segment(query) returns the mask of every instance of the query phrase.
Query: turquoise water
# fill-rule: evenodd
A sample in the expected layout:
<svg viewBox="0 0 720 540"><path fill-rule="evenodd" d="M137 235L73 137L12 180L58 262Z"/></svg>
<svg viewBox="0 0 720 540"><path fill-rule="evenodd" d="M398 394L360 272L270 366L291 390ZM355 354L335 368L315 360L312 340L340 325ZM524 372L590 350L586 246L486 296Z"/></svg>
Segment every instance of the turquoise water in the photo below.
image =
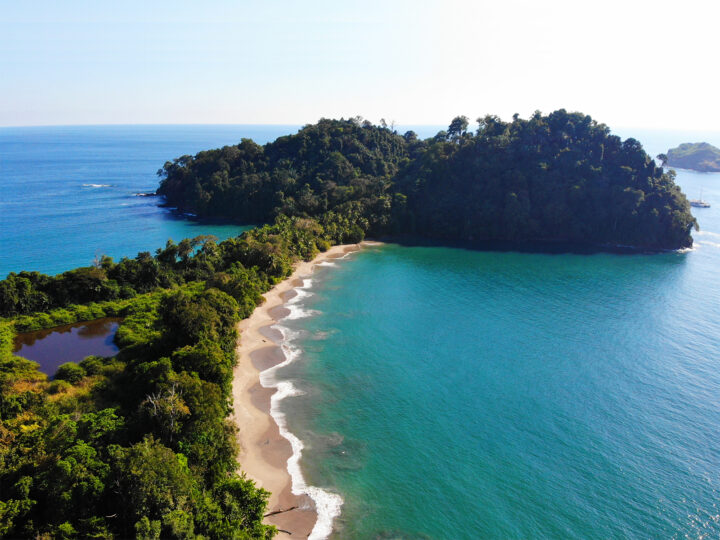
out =
<svg viewBox="0 0 720 540"><path fill-rule="evenodd" d="M335 524L336 538L687 538L720 537L720 280L720 176L678 172L678 179L688 194L702 189L712 209L694 209L703 230L697 234L695 251L654 255L594 255L505 253L391 245L371 248L316 271L294 313L298 318L281 322L301 356L277 374L304 393L281 402L290 430L305 442L301 464L307 482L342 495L345 504Z"/></svg>

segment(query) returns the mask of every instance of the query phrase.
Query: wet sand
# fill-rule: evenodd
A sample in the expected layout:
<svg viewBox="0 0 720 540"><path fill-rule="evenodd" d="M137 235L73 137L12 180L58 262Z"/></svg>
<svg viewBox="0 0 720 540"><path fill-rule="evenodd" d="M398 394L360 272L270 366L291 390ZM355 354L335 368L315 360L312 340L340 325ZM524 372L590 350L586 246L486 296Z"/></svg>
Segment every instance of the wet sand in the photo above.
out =
<svg viewBox="0 0 720 540"><path fill-rule="evenodd" d="M306 495L295 496L291 490L291 478L287 468L287 460L292 456L292 449L288 440L281 436L278 426L270 414L270 397L277 389L263 387L260 383L260 372L276 365L285 360L278 344L281 337L280 333L270 327L290 312L282 305L295 295L294 287L302 285L302 278L311 274L315 265L360 249L362 244L336 245L311 261L300 263L289 278L278 284L264 295L265 302L256 308L250 317L238 324L239 340L236 354L238 359L233 378L234 420L238 427L238 441L241 449L238 458L241 469L259 486L271 492L268 513L279 512L266 518L266 523L272 524L282 531L290 532L293 538L306 538L310 535L317 519L313 501ZM287 532L280 532L279 537L288 536Z"/></svg>

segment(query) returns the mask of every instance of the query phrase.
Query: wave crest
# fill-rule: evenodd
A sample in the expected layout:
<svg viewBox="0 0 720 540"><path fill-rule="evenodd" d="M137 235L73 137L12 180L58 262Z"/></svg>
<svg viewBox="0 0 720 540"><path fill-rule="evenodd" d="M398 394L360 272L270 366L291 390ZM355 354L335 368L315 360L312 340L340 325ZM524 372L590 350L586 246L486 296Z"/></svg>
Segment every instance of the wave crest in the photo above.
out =
<svg viewBox="0 0 720 540"><path fill-rule="evenodd" d="M315 486L308 485L301 471L300 462L304 445L302 441L288 429L286 416L280 409L280 402L288 397L303 395L303 391L299 389L290 381L277 380L276 373L279 369L290 364L302 354L301 349L291 343L302 334L279 324L272 325L283 334L281 347L285 360L278 364L265 370L260 373L260 382L263 387L277 389L271 397L270 413L277 424L281 435L291 443L292 454L287 463L287 468L292 480L291 490L294 495L307 495L314 501L317 514L317 519L308 540L323 540L331 534L334 520L340 515L343 500L340 495ZM295 288L296 295L284 304L291 312L283 319L292 320L310 316L319 312L313 310L305 309L299 304L313 294L307 290L313 283L312 279L305 277L301 286Z"/></svg>

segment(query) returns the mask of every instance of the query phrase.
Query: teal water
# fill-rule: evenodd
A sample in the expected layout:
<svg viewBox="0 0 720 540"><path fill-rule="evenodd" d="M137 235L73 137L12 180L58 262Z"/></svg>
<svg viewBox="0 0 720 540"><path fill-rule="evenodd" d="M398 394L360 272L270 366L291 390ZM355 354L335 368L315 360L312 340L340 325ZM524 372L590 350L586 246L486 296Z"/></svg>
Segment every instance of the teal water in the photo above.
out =
<svg viewBox="0 0 720 540"><path fill-rule="evenodd" d="M345 502L334 524L336 538L699 538L720 536L720 281L720 176L678 171L678 180L690 197L701 189L713 208L694 210L702 228L692 252L651 255L497 253L435 247L374 246L315 272L293 309L293 317L280 322L297 360L276 373L301 392L280 402L289 429L305 443L300 466L308 483L340 495Z"/></svg>

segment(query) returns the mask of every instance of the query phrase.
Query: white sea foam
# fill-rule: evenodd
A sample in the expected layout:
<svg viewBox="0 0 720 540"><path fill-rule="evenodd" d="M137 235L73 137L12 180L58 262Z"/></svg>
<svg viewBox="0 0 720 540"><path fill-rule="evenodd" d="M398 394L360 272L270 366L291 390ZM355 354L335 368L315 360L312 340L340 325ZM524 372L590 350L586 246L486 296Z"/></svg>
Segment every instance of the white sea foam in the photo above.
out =
<svg viewBox="0 0 720 540"><path fill-rule="evenodd" d="M287 463L287 468L292 480L292 493L296 495L306 494L314 501L318 518L308 540L325 540L331 533L334 519L340 515L343 499L339 495L306 483L299 464L304 446L303 442L287 428L286 416L280 409L280 402L287 397L302 395L302 391L295 387L291 381L281 381L277 379L276 372L299 357L302 351L292 343L302 334L280 324L272 326L279 330L283 337L281 347L285 360L277 365L260 372L260 382L263 387L276 388L276 392L271 397L270 413L278 426L280 434L290 442L292 449L292 454ZM301 287L295 289L296 295L284 305L292 312L285 319L301 318L297 315L302 313L308 316L316 312L312 310L306 310L298 304L313 294L305 289L312 285L312 279L305 278Z"/></svg>
<svg viewBox="0 0 720 540"><path fill-rule="evenodd" d="M295 304L289 304L285 306L290 312L285 318L289 320L294 320L309 317L318 314L319 312L315 310L309 310Z"/></svg>
<svg viewBox="0 0 720 540"><path fill-rule="evenodd" d="M301 336L301 332L291 329L286 326L277 323L271 327L281 332L282 338L282 343L289 346L290 342L294 341Z"/></svg>
<svg viewBox="0 0 720 540"><path fill-rule="evenodd" d="M338 266L337 263L329 261L325 261L318 263L317 266L332 267L336 267Z"/></svg>
<svg viewBox="0 0 720 540"><path fill-rule="evenodd" d="M713 247L720 248L720 243L708 241L702 241L696 243L702 246L709 246Z"/></svg>
<svg viewBox="0 0 720 540"><path fill-rule="evenodd" d="M285 318L289 320L294 320L309 317L318 314L319 311L307 309L299 304L303 301L314 294L306 289L312 286L312 279L306 277L303 281L303 285L295 288L296 295L287 302L285 306L290 312Z"/></svg>
<svg viewBox="0 0 720 540"><path fill-rule="evenodd" d="M81 184L85 187L101 188L104 187L112 187L108 184L95 184L89 183L91 184L86 183L85 184Z"/></svg>
<svg viewBox="0 0 720 540"><path fill-rule="evenodd" d="M709 231L701 230L700 231L696 231L692 234L699 236L708 236L720 238L720 233L713 232Z"/></svg>

